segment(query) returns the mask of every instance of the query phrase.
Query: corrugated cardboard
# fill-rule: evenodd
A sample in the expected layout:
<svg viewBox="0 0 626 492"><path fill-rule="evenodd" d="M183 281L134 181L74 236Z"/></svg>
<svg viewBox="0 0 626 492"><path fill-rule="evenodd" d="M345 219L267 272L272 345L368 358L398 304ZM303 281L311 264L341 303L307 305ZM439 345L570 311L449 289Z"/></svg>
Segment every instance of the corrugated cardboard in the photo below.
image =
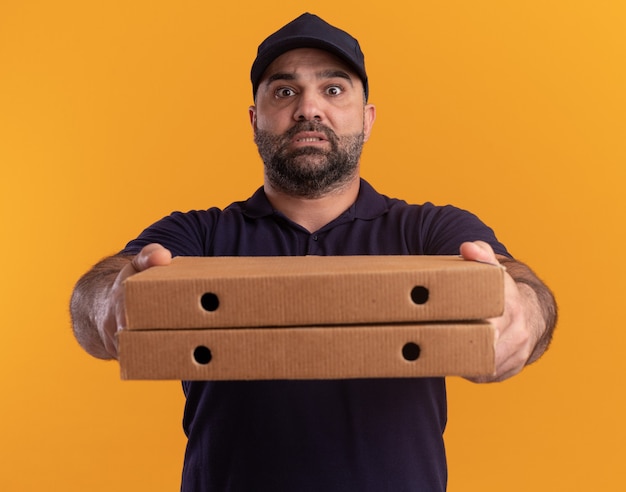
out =
<svg viewBox="0 0 626 492"><path fill-rule="evenodd" d="M458 324L385 325L367 326L230 329L123 331L119 333L120 362L123 379L243 380L258 379L318 379L446 376L454 375L473 376L493 374L495 368L494 341L494 329L487 321Z"/></svg>
<svg viewBox="0 0 626 492"><path fill-rule="evenodd" d="M169 266L152 268L128 278L125 283L127 330L217 328L262 326L266 327L431 321L472 320L499 316L503 310L503 270L499 267L465 260L452 256L309 256L299 257L177 257Z"/></svg>

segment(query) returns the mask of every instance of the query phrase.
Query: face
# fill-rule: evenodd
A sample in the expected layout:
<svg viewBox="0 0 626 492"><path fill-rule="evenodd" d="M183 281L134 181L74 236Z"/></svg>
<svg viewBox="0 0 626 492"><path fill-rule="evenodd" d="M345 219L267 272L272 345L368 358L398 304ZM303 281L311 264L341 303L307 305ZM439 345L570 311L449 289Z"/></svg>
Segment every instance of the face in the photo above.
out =
<svg viewBox="0 0 626 492"><path fill-rule="evenodd" d="M330 53L314 49L299 49L290 51L280 56L268 67L259 86L256 96L256 106L250 107L250 116L258 149L265 166L266 184L281 192L302 197L317 197L337 189L358 176L358 165L363 144L369 137L375 116L374 106L364 103L363 87L360 78L344 63Z"/></svg>

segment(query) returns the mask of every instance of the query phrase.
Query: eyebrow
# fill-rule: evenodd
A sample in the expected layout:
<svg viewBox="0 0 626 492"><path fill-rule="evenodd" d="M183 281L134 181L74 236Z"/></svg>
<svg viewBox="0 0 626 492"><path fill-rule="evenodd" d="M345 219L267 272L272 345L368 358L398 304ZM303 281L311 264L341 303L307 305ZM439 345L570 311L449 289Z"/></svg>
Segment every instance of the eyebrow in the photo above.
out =
<svg viewBox="0 0 626 492"><path fill-rule="evenodd" d="M317 74L318 78L341 78L346 79L352 86L352 77L346 72L342 70L331 70L333 69L321 72Z"/></svg>
<svg viewBox="0 0 626 492"><path fill-rule="evenodd" d="M341 78L347 80L352 87L352 78L346 71L340 70L329 69L317 73L316 75L318 79L322 79ZM298 76L292 73L288 73L278 72L268 77L266 81L266 85L270 85L273 81L279 80L290 81L297 80Z"/></svg>

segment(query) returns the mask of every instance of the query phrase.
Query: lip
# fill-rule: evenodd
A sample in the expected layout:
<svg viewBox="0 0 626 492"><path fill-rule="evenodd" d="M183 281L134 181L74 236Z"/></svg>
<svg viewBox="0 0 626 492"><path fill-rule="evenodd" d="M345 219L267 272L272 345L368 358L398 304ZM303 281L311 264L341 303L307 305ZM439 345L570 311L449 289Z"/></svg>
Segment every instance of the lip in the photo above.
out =
<svg viewBox="0 0 626 492"><path fill-rule="evenodd" d="M325 144L329 141L324 133L318 132L306 131L308 132L300 132L295 135L291 140L291 144L297 146L308 146Z"/></svg>

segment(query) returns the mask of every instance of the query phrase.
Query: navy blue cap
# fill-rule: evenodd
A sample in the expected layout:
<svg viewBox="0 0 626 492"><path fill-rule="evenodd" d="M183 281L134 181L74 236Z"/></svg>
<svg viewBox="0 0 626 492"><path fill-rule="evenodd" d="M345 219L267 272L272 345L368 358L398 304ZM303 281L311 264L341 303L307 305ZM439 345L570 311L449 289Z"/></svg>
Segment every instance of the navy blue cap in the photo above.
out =
<svg viewBox="0 0 626 492"><path fill-rule="evenodd" d="M363 84L366 101L368 96L368 83L363 54L357 40L348 33L329 24L318 16L306 12L268 37L259 45L257 55L251 69L251 77L253 92L253 97L255 97L262 76L271 63L278 57L288 51L300 48L314 48L327 51L337 56L351 67L359 76Z"/></svg>

